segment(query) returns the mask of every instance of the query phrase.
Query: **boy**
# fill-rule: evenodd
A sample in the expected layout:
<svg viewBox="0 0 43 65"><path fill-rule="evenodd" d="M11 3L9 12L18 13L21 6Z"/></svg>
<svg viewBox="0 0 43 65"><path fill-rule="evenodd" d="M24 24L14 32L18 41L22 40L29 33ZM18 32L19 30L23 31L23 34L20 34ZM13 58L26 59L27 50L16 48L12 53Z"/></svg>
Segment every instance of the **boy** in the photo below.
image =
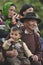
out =
<svg viewBox="0 0 43 65"><path fill-rule="evenodd" d="M4 42L3 46L4 50L7 50L5 51L10 50L8 51L13 50L15 50L15 48L18 52L18 56L14 58L14 57L11 58L7 57L7 60L13 65L24 65L22 64L26 65L30 65L30 62L28 58L26 57L29 57L33 55L30 50L28 50L25 44L21 39L21 30L20 29L16 27L12 27L10 32L9 39ZM26 49L27 49L27 50L26 51ZM29 53L28 54L28 52L29 52Z"/></svg>

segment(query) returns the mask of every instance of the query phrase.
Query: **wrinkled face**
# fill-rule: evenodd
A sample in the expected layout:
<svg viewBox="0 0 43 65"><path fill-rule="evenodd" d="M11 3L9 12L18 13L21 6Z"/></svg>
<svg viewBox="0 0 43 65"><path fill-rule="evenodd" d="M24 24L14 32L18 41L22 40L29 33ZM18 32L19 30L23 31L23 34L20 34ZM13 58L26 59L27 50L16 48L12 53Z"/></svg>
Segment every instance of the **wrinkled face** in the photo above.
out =
<svg viewBox="0 0 43 65"><path fill-rule="evenodd" d="M19 29L18 31L11 31L10 33L10 37L14 39L15 40L17 40L22 37L21 36Z"/></svg>
<svg viewBox="0 0 43 65"><path fill-rule="evenodd" d="M34 11L32 7L29 8L25 11L22 13L25 15L30 12L33 12Z"/></svg>
<svg viewBox="0 0 43 65"><path fill-rule="evenodd" d="M34 30L36 28L37 22L36 20L26 20L26 22L24 22L24 26L29 29L32 30Z"/></svg>
<svg viewBox="0 0 43 65"><path fill-rule="evenodd" d="M8 11L8 17L11 18L16 14L16 10L15 6L10 6L9 10Z"/></svg>

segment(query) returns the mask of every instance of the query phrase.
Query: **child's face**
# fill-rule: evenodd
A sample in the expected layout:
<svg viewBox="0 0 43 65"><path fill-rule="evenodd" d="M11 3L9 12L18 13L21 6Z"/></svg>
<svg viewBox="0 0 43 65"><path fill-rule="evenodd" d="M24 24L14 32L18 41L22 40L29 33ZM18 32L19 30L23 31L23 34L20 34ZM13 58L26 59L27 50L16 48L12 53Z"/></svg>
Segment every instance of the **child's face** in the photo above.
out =
<svg viewBox="0 0 43 65"><path fill-rule="evenodd" d="M19 29L18 31L11 31L10 34L10 38L14 38L12 39L17 40L22 37L21 36Z"/></svg>

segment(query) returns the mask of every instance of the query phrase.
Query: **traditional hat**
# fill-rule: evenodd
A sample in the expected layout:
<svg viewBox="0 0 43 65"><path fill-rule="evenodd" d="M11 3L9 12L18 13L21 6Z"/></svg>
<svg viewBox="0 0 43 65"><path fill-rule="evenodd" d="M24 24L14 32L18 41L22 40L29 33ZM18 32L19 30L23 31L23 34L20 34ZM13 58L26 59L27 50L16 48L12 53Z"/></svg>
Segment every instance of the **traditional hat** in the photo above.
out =
<svg viewBox="0 0 43 65"><path fill-rule="evenodd" d="M39 22L40 24L41 20L39 17L38 18L34 12L29 12L31 13L27 13L27 15L19 20L23 23L24 22L28 22L26 21L24 20L36 20L38 24Z"/></svg>

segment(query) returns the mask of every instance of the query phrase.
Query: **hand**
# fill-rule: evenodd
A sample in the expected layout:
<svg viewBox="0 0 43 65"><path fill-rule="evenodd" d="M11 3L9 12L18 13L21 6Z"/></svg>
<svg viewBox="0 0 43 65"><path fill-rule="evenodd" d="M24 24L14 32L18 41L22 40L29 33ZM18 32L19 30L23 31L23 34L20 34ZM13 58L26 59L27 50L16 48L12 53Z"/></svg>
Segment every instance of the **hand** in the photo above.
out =
<svg viewBox="0 0 43 65"><path fill-rule="evenodd" d="M12 18L12 24L16 24L16 22L17 12Z"/></svg>
<svg viewBox="0 0 43 65"><path fill-rule="evenodd" d="M5 50L9 49L10 45L11 47L11 42L14 41L11 37L10 39L5 41L3 45L3 47Z"/></svg>
<svg viewBox="0 0 43 65"><path fill-rule="evenodd" d="M17 50L13 50L11 51L7 51L6 54L7 56L12 57L17 57L18 55L18 54Z"/></svg>
<svg viewBox="0 0 43 65"><path fill-rule="evenodd" d="M7 40L9 43L15 40L11 38Z"/></svg>
<svg viewBox="0 0 43 65"><path fill-rule="evenodd" d="M33 55L32 57L33 61L38 61L38 56L37 55Z"/></svg>

